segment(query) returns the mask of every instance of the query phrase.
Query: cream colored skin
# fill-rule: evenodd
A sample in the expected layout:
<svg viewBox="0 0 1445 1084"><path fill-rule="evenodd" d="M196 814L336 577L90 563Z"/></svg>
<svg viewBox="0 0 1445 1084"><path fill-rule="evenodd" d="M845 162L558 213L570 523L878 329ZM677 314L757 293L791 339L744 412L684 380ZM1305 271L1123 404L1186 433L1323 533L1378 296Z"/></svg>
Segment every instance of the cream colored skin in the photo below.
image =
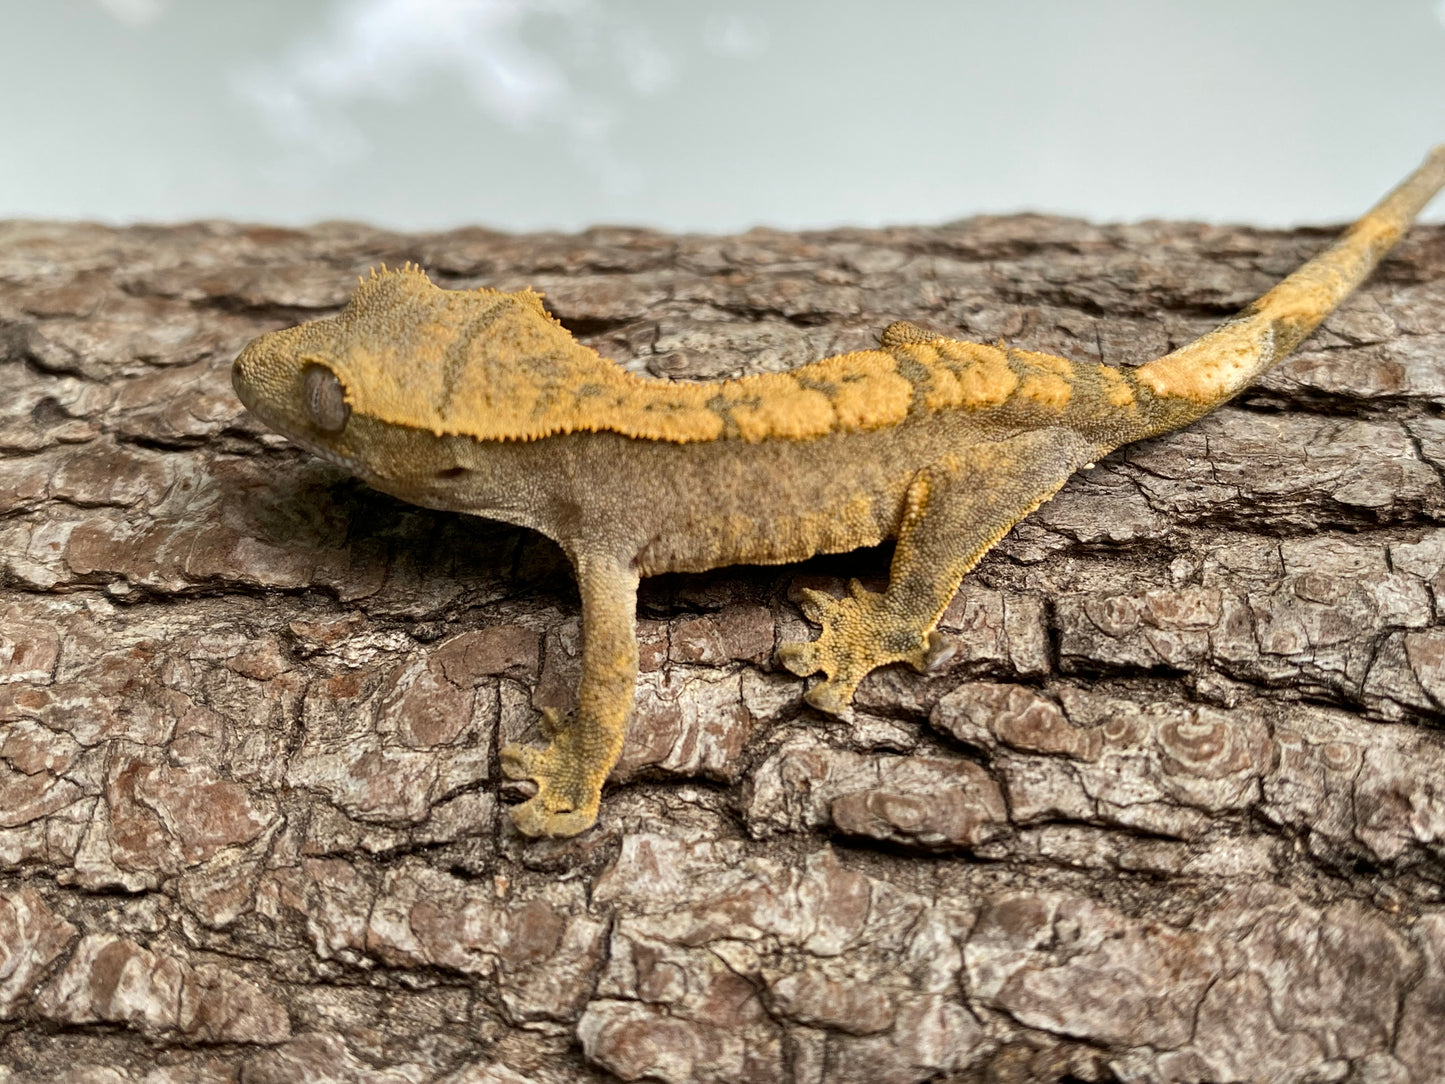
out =
<svg viewBox="0 0 1445 1084"><path fill-rule="evenodd" d="M951 650L933 629L964 574L1019 520L1052 496L1075 470L1124 443L1179 428L1224 402L1295 347L1372 269L1445 179L1444 147L1331 247L1213 333L1145 366L1123 371L1020 351L954 342L902 323L889 325L879 349L825 360L786 374L705 385L679 385L635 379L578 344L543 312L537 295L439 291L416 270L386 273L365 283L339 316L259 337L236 359L232 380L242 401L268 425L382 490L423 506L467 512L532 528L557 541L575 566L582 600L583 672L575 717L544 716L548 747L510 746L501 754L507 774L536 783L537 794L511 811L527 835L572 835L594 824L603 783L621 751L636 679L635 601L639 576L744 563L784 563L898 539L888 589L881 594L853 585L844 599L806 592L803 612L823 627L818 641L781 645L778 659L800 676L822 671L807 700L822 711L844 713L859 681L875 667L901 661L926 670Z"/></svg>

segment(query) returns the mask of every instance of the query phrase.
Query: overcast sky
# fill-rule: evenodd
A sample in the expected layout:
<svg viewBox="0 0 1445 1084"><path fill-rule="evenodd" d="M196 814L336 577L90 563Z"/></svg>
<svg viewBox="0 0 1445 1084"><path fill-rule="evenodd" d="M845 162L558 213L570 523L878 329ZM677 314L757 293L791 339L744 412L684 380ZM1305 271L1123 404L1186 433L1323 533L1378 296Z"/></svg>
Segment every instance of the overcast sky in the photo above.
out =
<svg viewBox="0 0 1445 1084"><path fill-rule="evenodd" d="M1198 0L1014 0L1010 4L940 0L738 0L729 4L655 0L0 0L0 215L129 221L223 217L291 224L346 217L409 230L475 223L515 230L625 222L688 230L928 222L1029 209L1120 221L1164 217L1281 225L1353 218L1445 136L1445 0Z"/></svg>

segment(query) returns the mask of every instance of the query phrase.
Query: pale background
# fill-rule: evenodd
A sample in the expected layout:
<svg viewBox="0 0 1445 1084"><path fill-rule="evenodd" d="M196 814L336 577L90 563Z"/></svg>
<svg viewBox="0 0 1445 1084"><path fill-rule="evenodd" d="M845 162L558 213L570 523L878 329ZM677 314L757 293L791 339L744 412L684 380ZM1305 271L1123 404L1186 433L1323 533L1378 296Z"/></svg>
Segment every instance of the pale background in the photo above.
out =
<svg viewBox="0 0 1445 1084"><path fill-rule="evenodd" d="M1445 135L1445 0L1195 0L1016 0L1006 3L882 0L243 0L0 0L0 216L170 221L213 216L290 224L345 217L408 230L476 223L515 230L634 222L677 231L938 222L978 213L1032 209L1113 221L1160 217L1282 225L1353 218Z"/></svg>

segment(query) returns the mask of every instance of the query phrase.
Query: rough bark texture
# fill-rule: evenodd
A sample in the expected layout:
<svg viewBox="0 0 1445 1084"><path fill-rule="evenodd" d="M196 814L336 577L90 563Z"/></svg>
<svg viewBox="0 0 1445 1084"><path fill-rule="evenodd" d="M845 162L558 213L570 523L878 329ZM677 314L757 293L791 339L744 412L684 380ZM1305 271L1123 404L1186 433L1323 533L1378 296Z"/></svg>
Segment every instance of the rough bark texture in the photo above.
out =
<svg viewBox="0 0 1445 1084"><path fill-rule="evenodd" d="M259 429L230 394L228 363L250 335L335 310L368 265L416 260L445 285L536 286L578 334L637 371L686 378L780 368L868 344L891 318L1083 358L1139 363L1195 336L1293 268L1327 236L1160 224L1115 228L1023 216L933 228L704 238L605 228L577 236L399 235L339 224L299 232L213 223L162 229L0 223L0 1066L0 1082L596 1084L617 1079L730 1084L957 1081L1438 1081L1445 1070L1445 491L1445 229L1421 227L1297 356L1240 401L1186 431L1122 451L1075 479L971 574L943 622L965 648L944 676L884 671L864 683L852 726L802 708L802 684L769 662L777 640L812 636L791 600L797 588L885 575L887 552L645 582L641 616L644 668L630 741L596 830L572 841L528 842L509 829L495 750L574 693L578 601L559 552L527 532L410 507L370 491Z"/></svg>

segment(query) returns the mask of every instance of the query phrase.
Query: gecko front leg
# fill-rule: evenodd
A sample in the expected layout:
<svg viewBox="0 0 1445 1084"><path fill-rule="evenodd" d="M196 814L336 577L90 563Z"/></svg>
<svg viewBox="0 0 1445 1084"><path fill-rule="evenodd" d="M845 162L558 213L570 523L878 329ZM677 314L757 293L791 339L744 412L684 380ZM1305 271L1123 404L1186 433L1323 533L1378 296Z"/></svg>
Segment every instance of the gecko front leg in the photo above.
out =
<svg viewBox="0 0 1445 1084"><path fill-rule="evenodd" d="M781 645L777 660L800 677L820 671L826 676L805 694L810 705L832 714L844 714L859 683L873 669L892 662L906 662L923 671L937 658L941 646L934 628L963 577L1013 525L1051 497L1075 471L1102 451L1068 429L1045 429L969 447L954 461L932 465L916 475L906 497L887 589L879 594L852 583L848 597L839 600L816 590L805 593L801 602L806 616L823 627L817 641Z"/></svg>
<svg viewBox="0 0 1445 1084"><path fill-rule="evenodd" d="M538 785L537 794L510 811L517 828L528 836L569 836L584 831L596 821L603 784L620 755L634 702L638 660L635 621L638 574L631 564L612 555L582 552L572 555L582 599L582 671L577 712L567 720L548 709L543 715L549 743L544 749L513 744L501 749L502 770L511 779L530 779Z"/></svg>

